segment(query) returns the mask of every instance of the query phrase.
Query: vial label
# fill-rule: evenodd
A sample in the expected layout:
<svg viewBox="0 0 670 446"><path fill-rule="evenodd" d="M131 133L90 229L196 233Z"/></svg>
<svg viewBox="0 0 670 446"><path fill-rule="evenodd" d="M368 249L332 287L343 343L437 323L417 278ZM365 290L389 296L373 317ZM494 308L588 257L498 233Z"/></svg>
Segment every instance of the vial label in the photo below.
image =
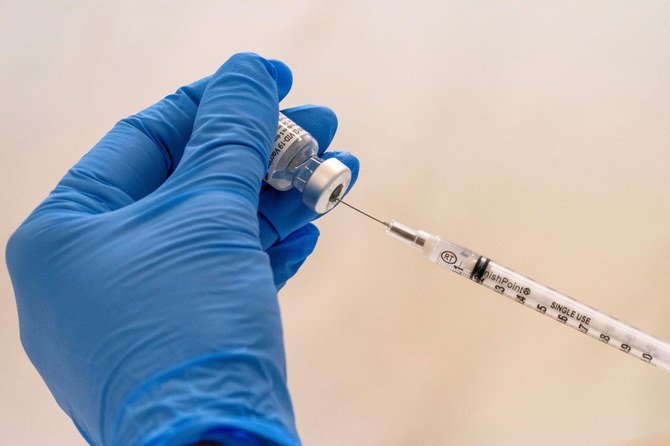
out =
<svg viewBox="0 0 670 446"><path fill-rule="evenodd" d="M297 124L281 113L280 112L279 117L278 129L275 138L272 150L269 157L268 168L268 172L273 172L282 157L289 149L295 143L303 141L303 139L308 133Z"/></svg>

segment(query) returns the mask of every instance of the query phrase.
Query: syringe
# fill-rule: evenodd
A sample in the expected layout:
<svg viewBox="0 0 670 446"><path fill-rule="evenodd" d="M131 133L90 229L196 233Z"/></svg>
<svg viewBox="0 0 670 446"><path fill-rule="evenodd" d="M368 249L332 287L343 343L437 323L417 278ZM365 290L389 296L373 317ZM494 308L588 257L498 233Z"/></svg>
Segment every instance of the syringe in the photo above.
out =
<svg viewBox="0 0 670 446"><path fill-rule="evenodd" d="M394 220L382 221L338 199L338 201L385 226L387 234L419 250L433 262L517 302L597 340L648 363L670 371L670 344L660 340L559 292L537 282L466 248L424 231L415 229Z"/></svg>

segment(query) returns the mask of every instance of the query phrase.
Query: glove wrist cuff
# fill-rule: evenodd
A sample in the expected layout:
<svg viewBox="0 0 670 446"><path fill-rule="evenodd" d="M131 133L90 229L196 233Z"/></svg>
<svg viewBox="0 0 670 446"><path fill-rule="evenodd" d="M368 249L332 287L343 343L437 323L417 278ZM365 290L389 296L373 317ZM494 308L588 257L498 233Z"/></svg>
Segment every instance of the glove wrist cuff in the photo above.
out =
<svg viewBox="0 0 670 446"><path fill-rule="evenodd" d="M259 358L242 353L232 354L219 354L202 357L158 375L147 381L132 392L118 411L106 444L114 446L185 446L204 441L216 442L228 445L266 445L299 446L300 442L295 429L292 408L283 373Z"/></svg>

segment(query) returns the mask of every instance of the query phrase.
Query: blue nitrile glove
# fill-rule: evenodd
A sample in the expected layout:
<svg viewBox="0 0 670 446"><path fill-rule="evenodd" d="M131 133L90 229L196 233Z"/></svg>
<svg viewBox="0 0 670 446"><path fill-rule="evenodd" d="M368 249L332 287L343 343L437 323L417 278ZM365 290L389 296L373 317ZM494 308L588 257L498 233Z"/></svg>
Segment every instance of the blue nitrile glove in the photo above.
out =
<svg viewBox="0 0 670 446"><path fill-rule="evenodd" d="M276 193L261 184L277 125L279 100L290 90L291 74L284 64L247 53L233 56L211 77L182 88L154 106L117 124L70 172L12 236L7 247L7 260L15 290L23 345L58 402L92 445L186 445L210 440L225 444L299 444L287 385L281 323L276 289L292 276L314 247L319 232L308 222L314 218L295 193ZM322 107L303 107L285 112L327 147L337 125L333 113ZM350 154L335 155L357 173L358 163Z"/></svg>

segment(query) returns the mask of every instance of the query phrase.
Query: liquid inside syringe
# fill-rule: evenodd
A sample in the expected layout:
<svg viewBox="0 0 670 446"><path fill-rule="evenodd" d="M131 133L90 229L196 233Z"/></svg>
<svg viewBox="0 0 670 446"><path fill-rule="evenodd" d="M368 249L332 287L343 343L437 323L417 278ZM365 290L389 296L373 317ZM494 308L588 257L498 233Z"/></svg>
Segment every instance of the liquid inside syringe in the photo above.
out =
<svg viewBox="0 0 670 446"><path fill-rule="evenodd" d="M384 225L387 234L419 250L433 262L552 319L645 362L670 371L670 344L658 339L603 313L572 298L537 282L473 251L427 232L415 229L393 220L387 222L377 219L338 199L342 203Z"/></svg>

